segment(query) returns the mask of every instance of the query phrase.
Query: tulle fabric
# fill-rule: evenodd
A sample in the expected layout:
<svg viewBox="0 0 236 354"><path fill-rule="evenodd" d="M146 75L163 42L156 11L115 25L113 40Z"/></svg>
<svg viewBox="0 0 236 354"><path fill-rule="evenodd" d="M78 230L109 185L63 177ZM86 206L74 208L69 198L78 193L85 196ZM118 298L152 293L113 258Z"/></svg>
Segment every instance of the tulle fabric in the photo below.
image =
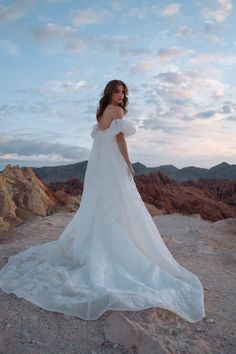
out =
<svg viewBox="0 0 236 354"><path fill-rule="evenodd" d="M198 277L177 263L163 241L152 218L144 204L117 144L115 137L121 131L127 136L135 135L136 129L133 123L124 119L117 119L112 121L110 127L104 131L100 130L98 124L93 125L90 136L94 139L85 174L84 187L80 207L57 240L34 246L8 258L8 262L0 271L0 287L7 293L15 293L19 298L23 298L47 310L75 316L87 320L95 320L108 310L125 310L136 311L154 307L158 307L170 310L190 322L197 322L205 316L203 287Z"/></svg>
<svg viewBox="0 0 236 354"><path fill-rule="evenodd" d="M98 123L94 124L92 128L92 130L90 134L92 138L96 138L95 137L98 131L103 133L104 134L108 134L112 136L114 136L121 132L124 133L124 136L127 137L132 135L136 133L136 129L133 123L129 121L122 119L114 119L111 123L110 127L109 128L104 130L100 130Z"/></svg>

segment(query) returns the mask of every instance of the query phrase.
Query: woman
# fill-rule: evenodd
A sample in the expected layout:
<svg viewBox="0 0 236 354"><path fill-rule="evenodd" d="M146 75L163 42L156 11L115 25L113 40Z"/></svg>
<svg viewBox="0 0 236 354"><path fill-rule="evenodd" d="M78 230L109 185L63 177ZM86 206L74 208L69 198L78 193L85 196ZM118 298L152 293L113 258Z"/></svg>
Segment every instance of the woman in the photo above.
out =
<svg viewBox="0 0 236 354"><path fill-rule="evenodd" d="M97 123L92 127L91 135L93 143L85 174L84 185L80 206L58 240L53 241L31 247L9 258L7 264L0 270L0 287L7 293L15 293L19 298L23 298L49 311L60 312L87 320L95 320L108 310L130 310L135 311L155 307L165 308L176 313L190 322L197 322L205 316L203 287L198 277L177 263L164 243L153 220L144 204L133 179L134 172L129 158L125 138L134 134L136 129L132 122L123 118L127 112L128 90L124 82L117 80L112 80L106 85L97 110Z"/></svg>

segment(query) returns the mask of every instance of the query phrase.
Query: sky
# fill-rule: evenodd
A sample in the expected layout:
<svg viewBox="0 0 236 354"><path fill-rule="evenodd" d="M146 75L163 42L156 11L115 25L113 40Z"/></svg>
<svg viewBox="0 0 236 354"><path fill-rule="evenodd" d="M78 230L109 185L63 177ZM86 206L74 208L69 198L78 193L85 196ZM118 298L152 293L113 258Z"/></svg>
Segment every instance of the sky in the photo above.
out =
<svg viewBox="0 0 236 354"><path fill-rule="evenodd" d="M137 133L126 139L131 163L140 162L149 167L171 164L179 168L190 166L209 168L224 161L231 164L236 164L236 10L236 0L154 1L122 0L118 1L40 0L0 1L0 171L8 164L35 167L73 164L88 159L93 142L90 133L96 121L96 111L106 82L115 79L123 80L128 87L128 113L124 118L134 123Z"/></svg>

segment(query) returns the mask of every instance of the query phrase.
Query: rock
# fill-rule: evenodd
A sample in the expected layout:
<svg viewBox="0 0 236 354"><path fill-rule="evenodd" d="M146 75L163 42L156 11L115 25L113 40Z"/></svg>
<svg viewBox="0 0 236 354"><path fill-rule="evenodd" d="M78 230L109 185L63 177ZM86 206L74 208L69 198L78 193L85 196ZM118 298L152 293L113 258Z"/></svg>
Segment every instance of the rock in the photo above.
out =
<svg viewBox="0 0 236 354"><path fill-rule="evenodd" d="M64 197L66 195L77 196L82 194L83 190L83 183L80 179L76 178L71 178L66 181L60 182L51 182L48 184L48 188L53 192L55 193L60 192L64 193Z"/></svg>
<svg viewBox="0 0 236 354"><path fill-rule="evenodd" d="M11 224L2 217L0 217L0 235L7 232L10 228L11 226Z"/></svg>
<svg viewBox="0 0 236 354"><path fill-rule="evenodd" d="M152 172L146 175L139 175L134 178L135 182L144 202L152 205L156 208L168 214L176 212L188 215L193 215L197 218L201 217L206 220L215 221L227 218L236 218L236 180L203 179L196 181L176 181L166 176L160 172Z"/></svg>
<svg viewBox="0 0 236 354"><path fill-rule="evenodd" d="M215 320L211 318L206 320L208 321L207 322L211 324L215 323Z"/></svg>
<svg viewBox="0 0 236 354"><path fill-rule="evenodd" d="M81 196L80 195L74 196L72 196L66 193L62 190L58 190L60 191L56 191L55 194L58 199L66 208L63 209L71 212L77 211L77 210L80 205ZM64 208L60 208L62 209Z"/></svg>
<svg viewBox="0 0 236 354"><path fill-rule="evenodd" d="M117 343L121 344L126 347L131 347L132 345L136 345L138 342L140 332L139 331L140 329L138 325L131 321L121 313L113 313L106 321L104 328L105 332L105 335L106 339L113 343Z"/></svg>
<svg viewBox="0 0 236 354"><path fill-rule="evenodd" d="M165 212L166 211L157 208L153 205L146 202L144 202L147 209L152 217L155 216L163 215Z"/></svg>
<svg viewBox="0 0 236 354"><path fill-rule="evenodd" d="M7 165L4 170L0 174L0 234L4 233L19 224L28 219L34 214L44 216L49 215L55 210L59 203L55 196L48 188L43 181L38 178L31 168L22 168L15 166Z"/></svg>
<svg viewBox="0 0 236 354"><path fill-rule="evenodd" d="M161 354L168 353L157 340L150 336L146 330L138 324L130 320L125 316L121 313L114 313L107 319L104 327L106 339L113 343L118 343L122 345L126 348L133 347L133 346L137 347L138 354L146 354L144 353L154 354L156 353Z"/></svg>

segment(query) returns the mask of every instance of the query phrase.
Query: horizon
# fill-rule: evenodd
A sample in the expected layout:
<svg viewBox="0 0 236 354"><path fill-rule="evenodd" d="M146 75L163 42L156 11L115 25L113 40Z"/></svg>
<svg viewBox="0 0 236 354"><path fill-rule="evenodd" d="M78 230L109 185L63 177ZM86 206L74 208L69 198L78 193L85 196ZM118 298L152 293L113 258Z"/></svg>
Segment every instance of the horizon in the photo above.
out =
<svg viewBox="0 0 236 354"><path fill-rule="evenodd" d="M96 111L100 96L107 82L113 79L123 80L129 88L129 101L127 119L133 122L136 127L136 134L126 139L131 163L139 162L148 167L172 165L180 169L191 166L208 169L223 162L236 164L236 87L234 78L236 69L236 44L234 25L236 21L235 4L232 0L200 0L196 2L146 1L102 1L48 0L39 1L33 0L11 1L0 1L0 25L1 29L0 44L1 74L0 90L2 99L0 105L0 172L8 164L24 167L38 167L74 164L88 159L93 142L90 133L96 121Z"/></svg>
<svg viewBox="0 0 236 354"><path fill-rule="evenodd" d="M236 164L229 164L228 162L224 161L223 161L218 164L210 167L209 168L200 166L189 165L181 167L178 167L172 164L161 165L153 166L149 166L145 165L146 168L153 168L167 166L172 166L178 169L187 168L191 167L204 169L210 169L217 166L224 164L226 164L232 166L236 166ZM18 163L14 164L8 163L13 166L10 167L16 167L16 166L28 168L34 168L54 167L58 167L70 165L72 164L58 165L53 165L35 166L20 166ZM136 162L132 162L133 165L138 163L144 165L144 164L138 161L134 161ZM84 162L89 160L84 160L82 161L76 162L71 165ZM1 173L8 164L6 164L2 170L0 167L0 171Z"/></svg>

